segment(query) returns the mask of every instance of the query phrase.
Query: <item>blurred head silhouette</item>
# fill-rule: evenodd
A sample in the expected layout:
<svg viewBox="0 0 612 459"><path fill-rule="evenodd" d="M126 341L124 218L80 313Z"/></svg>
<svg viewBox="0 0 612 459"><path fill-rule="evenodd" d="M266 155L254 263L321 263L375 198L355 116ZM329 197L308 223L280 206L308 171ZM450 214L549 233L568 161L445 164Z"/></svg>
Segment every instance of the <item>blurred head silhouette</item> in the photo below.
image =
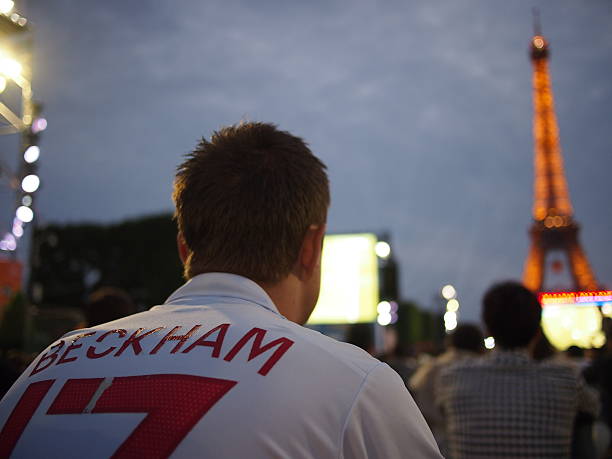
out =
<svg viewBox="0 0 612 459"><path fill-rule="evenodd" d="M93 292L88 299L86 311L88 326L94 326L125 317L132 314L136 313L136 307L129 295L125 291L118 288L110 287L102 287Z"/></svg>
<svg viewBox="0 0 612 459"><path fill-rule="evenodd" d="M458 326L452 333L448 335L448 345L453 348L467 351L475 353L482 353L484 350L484 337L479 327L473 324L463 324Z"/></svg>
<svg viewBox="0 0 612 459"><path fill-rule="evenodd" d="M537 335L540 329L541 307L535 295L521 284L514 281L506 281L492 286L485 294L483 300L482 318L489 332L494 338L497 346L504 349L526 348Z"/></svg>

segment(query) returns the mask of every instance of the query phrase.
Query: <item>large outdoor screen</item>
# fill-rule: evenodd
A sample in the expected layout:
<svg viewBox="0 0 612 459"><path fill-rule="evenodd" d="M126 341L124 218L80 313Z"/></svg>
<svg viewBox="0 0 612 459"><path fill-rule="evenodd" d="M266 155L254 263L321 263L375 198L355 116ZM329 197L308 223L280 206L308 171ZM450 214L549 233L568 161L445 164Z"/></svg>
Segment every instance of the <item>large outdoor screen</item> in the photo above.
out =
<svg viewBox="0 0 612 459"><path fill-rule="evenodd" d="M539 298L542 308L542 327L548 339L556 348L564 350L573 344L583 348L600 347L606 342L602 329L602 316L612 317L612 291L595 291L591 292L548 292L540 293Z"/></svg>
<svg viewBox="0 0 612 459"><path fill-rule="evenodd" d="M322 280L319 300L307 324L342 324L364 322L372 322L376 320L379 297L378 263L375 248L378 239L374 234L365 233L361 234L343 234L329 235L325 236L322 264Z"/></svg>

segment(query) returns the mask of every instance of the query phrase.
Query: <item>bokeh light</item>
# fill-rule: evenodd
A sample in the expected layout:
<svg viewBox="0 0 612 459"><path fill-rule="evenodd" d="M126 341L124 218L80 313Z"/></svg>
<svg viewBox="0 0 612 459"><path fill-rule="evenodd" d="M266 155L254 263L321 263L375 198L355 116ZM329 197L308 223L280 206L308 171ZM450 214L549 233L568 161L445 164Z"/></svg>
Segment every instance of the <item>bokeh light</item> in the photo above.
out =
<svg viewBox="0 0 612 459"><path fill-rule="evenodd" d="M7 15L11 12L14 6L14 1L10 0L0 0L0 13Z"/></svg>
<svg viewBox="0 0 612 459"><path fill-rule="evenodd" d="M28 163L32 163L38 160L40 155L40 150L38 146L34 145L32 145L25 150L24 155L24 160Z"/></svg>
<svg viewBox="0 0 612 459"><path fill-rule="evenodd" d="M28 223L32 221L34 217L34 214L31 208L29 207L24 206L20 206L17 210L16 212L17 218L23 222Z"/></svg>
<svg viewBox="0 0 612 459"><path fill-rule="evenodd" d="M28 193L32 193L36 191L39 187L40 185L40 180L38 176L34 174L30 174L23 178L22 183L22 190Z"/></svg>
<svg viewBox="0 0 612 459"><path fill-rule="evenodd" d="M459 308L459 303L457 299L453 298L449 300L448 300L446 308L448 310L446 311L457 312Z"/></svg>
<svg viewBox="0 0 612 459"><path fill-rule="evenodd" d="M441 293L444 299L448 300L452 299L456 297L456 292L455 288L451 285L449 284L447 285L446 285L442 288Z"/></svg>
<svg viewBox="0 0 612 459"><path fill-rule="evenodd" d="M390 246L387 242L383 241L380 241L376 243L375 248L375 252L377 256L384 259L385 258L389 257L391 250Z"/></svg>

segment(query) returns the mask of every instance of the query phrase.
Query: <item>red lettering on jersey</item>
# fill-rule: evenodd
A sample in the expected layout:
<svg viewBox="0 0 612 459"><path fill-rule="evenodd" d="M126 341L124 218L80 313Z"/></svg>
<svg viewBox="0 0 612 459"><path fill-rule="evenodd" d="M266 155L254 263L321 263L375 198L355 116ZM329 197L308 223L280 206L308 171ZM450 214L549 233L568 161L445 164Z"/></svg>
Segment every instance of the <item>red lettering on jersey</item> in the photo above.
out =
<svg viewBox="0 0 612 459"><path fill-rule="evenodd" d="M88 378L86 379L70 379L65 383L47 411L47 414L75 414L83 412L105 378Z"/></svg>
<svg viewBox="0 0 612 459"><path fill-rule="evenodd" d="M145 337L149 335L158 332L166 327L159 327L142 334L140 336L139 334L146 329L142 328L138 328L128 339L127 338L117 352L113 355L116 357L120 355L131 345L136 356L142 352L142 347L139 342Z"/></svg>
<svg viewBox="0 0 612 459"><path fill-rule="evenodd" d="M200 324L194 326L191 330L184 335L174 335L174 333L182 327L178 326L174 327L167 335L163 337L161 341L153 348L150 354L154 354L168 341L174 340L179 342L171 351L171 353L177 353L184 344L201 326Z"/></svg>
<svg viewBox="0 0 612 459"><path fill-rule="evenodd" d="M96 348L94 346L90 346L88 349L86 354L88 358L93 359L104 357L117 348L112 346L106 350L100 353L95 352ZM126 337L127 331L123 329L117 329L111 330L106 332L96 339L96 342L100 343L109 335L114 333L118 334L120 338Z"/></svg>
<svg viewBox="0 0 612 459"><path fill-rule="evenodd" d="M212 329L201 337L181 353L187 353L197 346L204 346L213 347L212 357L217 358L220 356L221 348L223 344L224 339L230 324L222 324ZM208 341L206 340L209 336L218 331L218 335L214 341Z"/></svg>
<svg viewBox="0 0 612 459"><path fill-rule="evenodd" d="M95 335L96 332L90 332L75 336L72 340L72 342L66 349L62 355L59 359L56 364L57 365L64 363L66 363L77 360L77 357L73 357L67 358L68 353L73 350L82 347L82 343L76 345L75 343L82 338L89 336Z"/></svg>
<svg viewBox="0 0 612 459"><path fill-rule="evenodd" d="M295 342L285 337L279 338L261 347L261 345L267 331L259 328L253 328L245 335L239 341L228 353L223 360L227 361L231 361L245 345L250 340L254 337L254 341L247 360L250 361L265 352L277 346L279 346L260 369L258 373L265 376L284 354Z"/></svg>
<svg viewBox="0 0 612 459"><path fill-rule="evenodd" d="M29 385L20 398L10 415L0 434L0 457L4 458L9 457L21 435L41 402L53 384L55 380L51 379L36 382Z"/></svg>
<svg viewBox="0 0 612 459"><path fill-rule="evenodd" d="M161 375L149 375L114 378L112 385L103 393L91 413L133 413L144 412L148 414L114 453L113 458L133 458L137 457L156 458L168 458L181 441L208 410L237 384L233 381L189 375L165 374Z"/></svg>
<svg viewBox="0 0 612 459"><path fill-rule="evenodd" d="M64 345L64 341L60 340L57 344L51 347L49 353L43 354L32 371L29 376L32 376L42 371L51 366L57 357L59 351ZM41 366L42 363L47 361L49 362ZM52 352L50 351L54 348L56 349Z"/></svg>

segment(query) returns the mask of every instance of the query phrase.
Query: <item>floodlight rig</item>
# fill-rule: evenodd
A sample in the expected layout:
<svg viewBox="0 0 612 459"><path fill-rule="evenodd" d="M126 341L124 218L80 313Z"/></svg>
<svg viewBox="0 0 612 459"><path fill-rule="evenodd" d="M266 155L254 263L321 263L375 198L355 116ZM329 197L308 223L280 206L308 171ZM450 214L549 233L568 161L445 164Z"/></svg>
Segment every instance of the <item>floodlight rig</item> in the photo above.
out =
<svg viewBox="0 0 612 459"><path fill-rule="evenodd" d="M40 180L37 173L40 150L38 145L40 133L46 129L47 121L40 116L41 105L33 101L31 64L32 58L32 40L27 18L14 11L14 2L10 0L0 0L0 93L4 92L9 83L18 86L21 98L21 115L0 100L0 135L21 134L21 144L18 170L12 177L13 184L16 189L16 209L10 225L11 229L0 240L0 251L11 253L14 259L19 239L23 236L25 226L34 220L34 194L40 186Z"/></svg>

